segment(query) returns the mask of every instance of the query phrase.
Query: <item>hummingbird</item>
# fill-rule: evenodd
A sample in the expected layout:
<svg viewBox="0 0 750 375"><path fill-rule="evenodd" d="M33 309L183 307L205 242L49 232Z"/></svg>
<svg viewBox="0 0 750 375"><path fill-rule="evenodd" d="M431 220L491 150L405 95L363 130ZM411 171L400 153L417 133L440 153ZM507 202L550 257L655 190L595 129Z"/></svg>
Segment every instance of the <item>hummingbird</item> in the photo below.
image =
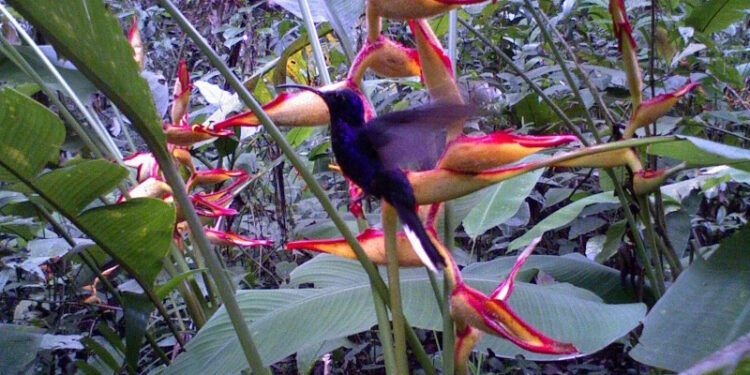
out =
<svg viewBox="0 0 750 375"><path fill-rule="evenodd" d="M421 170L434 167L444 147L447 130L451 123L468 118L474 111L472 106L440 103L435 102L405 110L392 112L375 118L365 123L364 116L364 105L361 98L351 89L345 88L328 91L322 91L307 86L287 84L277 88L297 88L315 93L325 101L330 115L332 149L343 174L359 186L367 194L383 199L395 209L402 223L405 234L422 263L433 272L437 272L438 266L445 266L445 261L429 237L417 213L417 203L410 183L403 169Z"/></svg>

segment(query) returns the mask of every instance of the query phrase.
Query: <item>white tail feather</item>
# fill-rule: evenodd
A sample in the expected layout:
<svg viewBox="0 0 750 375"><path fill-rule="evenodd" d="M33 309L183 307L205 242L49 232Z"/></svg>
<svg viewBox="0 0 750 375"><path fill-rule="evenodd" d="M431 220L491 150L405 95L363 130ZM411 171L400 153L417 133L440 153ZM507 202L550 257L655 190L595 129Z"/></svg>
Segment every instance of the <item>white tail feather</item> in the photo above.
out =
<svg viewBox="0 0 750 375"><path fill-rule="evenodd" d="M437 268L430 258L427 254L415 232L408 227L409 226L404 225L403 228L405 233L415 252L418 256L422 262L428 269L434 273L437 273Z"/></svg>

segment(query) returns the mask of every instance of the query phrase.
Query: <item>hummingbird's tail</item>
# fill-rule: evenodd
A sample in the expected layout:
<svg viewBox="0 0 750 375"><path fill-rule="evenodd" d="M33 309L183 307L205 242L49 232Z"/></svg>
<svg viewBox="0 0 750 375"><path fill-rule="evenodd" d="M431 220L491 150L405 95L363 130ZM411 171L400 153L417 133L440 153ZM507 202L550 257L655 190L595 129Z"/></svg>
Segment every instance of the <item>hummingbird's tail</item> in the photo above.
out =
<svg viewBox="0 0 750 375"><path fill-rule="evenodd" d="M404 225L404 231L414 250L424 265L431 271L436 273L439 267L445 266L445 260L432 242L413 207L408 207L400 205L394 205L399 217Z"/></svg>

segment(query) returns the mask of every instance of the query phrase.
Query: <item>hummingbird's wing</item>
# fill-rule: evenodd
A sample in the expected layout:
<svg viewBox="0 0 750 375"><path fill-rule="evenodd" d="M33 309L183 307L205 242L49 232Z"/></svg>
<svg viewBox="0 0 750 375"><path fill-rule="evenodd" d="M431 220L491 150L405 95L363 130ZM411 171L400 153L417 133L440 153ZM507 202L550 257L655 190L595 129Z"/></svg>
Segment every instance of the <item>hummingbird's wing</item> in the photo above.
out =
<svg viewBox="0 0 750 375"><path fill-rule="evenodd" d="M428 104L406 110L393 112L377 117L367 123L360 134L375 148L385 168L390 169L398 168L416 170L422 170L434 167L442 153L445 146L446 135L448 127L458 121L464 120L472 115L476 108L469 105L432 102Z"/></svg>

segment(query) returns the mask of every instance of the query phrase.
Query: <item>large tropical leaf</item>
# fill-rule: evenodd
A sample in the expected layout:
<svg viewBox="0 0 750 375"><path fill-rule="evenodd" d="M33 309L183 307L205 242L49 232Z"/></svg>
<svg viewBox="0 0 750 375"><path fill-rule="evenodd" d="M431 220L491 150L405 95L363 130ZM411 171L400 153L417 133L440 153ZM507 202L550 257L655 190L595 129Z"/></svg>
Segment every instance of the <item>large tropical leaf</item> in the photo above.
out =
<svg viewBox="0 0 750 375"><path fill-rule="evenodd" d="M238 291L238 301L253 334L259 344L259 350L265 364L274 363L308 346L370 329L376 322L370 287L366 275L356 261L321 255L292 271L292 283L313 282L315 289L248 290ZM538 285L519 282L510 301L511 306L525 319L552 337L565 341L572 341L585 355L599 350L637 326L645 313L645 306L641 304L610 305L605 303L593 293L569 284ZM207 323L167 370L167 374L214 374L237 373L246 366L226 312L221 308ZM442 320L428 277L424 271L415 269L402 273L402 291L405 313L411 324L422 329L441 330ZM507 357L523 354L530 359L553 359L557 357L526 352L507 342L490 338L482 344L491 348L496 354ZM469 284L487 293L496 287L502 277L469 276L465 278ZM343 283L335 283L335 275L340 275ZM298 279L302 274L304 281Z"/></svg>
<svg viewBox="0 0 750 375"><path fill-rule="evenodd" d="M722 242L719 249L707 260L698 258L678 279L652 309L644 321L644 329L639 344L629 353L633 358L645 364L674 371L682 371L724 346L750 331L750 253L746 245L750 242L750 228L746 227Z"/></svg>
<svg viewBox="0 0 750 375"><path fill-rule="evenodd" d="M659 156L668 157L684 161L691 167L696 167L716 165L729 165L735 168L750 171L750 151L744 149L723 144L695 137L685 136L679 136L682 141L650 145L647 149L648 153Z"/></svg>
<svg viewBox="0 0 750 375"><path fill-rule="evenodd" d="M12 0L8 2L41 32L57 51L73 62L78 69L114 102L130 120L151 147L159 146L164 147L165 137L161 127L161 120L156 110L147 81L140 76L138 67L133 58L133 52L116 17L108 11L102 0L61 1L55 0L38 0L32 1Z"/></svg>
<svg viewBox="0 0 750 375"><path fill-rule="evenodd" d="M91 160L81 162L39 175L49 159L57 159L57 154L64 137L64 125L53 113L33 100L10 89L5 89L0 92L0 145L0 166L3 170L3 175L21 181L12 187L36 199L41 198L45 203L66 217L115 259L145 287L150 287L161 269L161 260L168 250L176 212L173 207L161 201L152 199L136 199L122 204L98 207L81 212L93 199L109 192L128 174L124 167L102 160Z"/></svg>
<svg viewBox="0 0 750 375"><path fill-rule="evenodd" d="M746 0L708 0L695 7L685 21L687 25L694 27L698 31L704 33L711 33L719 31L744 18L744 10L750 8L750 3Z"/></svg>
<svg viewBox="0 0 750 375"><path fill-rule="evenodd" d="M463 220L463 225L466 232L470 237L475 238L486 231L496 226L505 222L513 216L519 210L525 199L532 191L537 181L544 171L544 169L539 169L513 178L509 180L501 182L491 187L486 188L485 194L469 213Z"/></svg>
<svg viewBox="0 0 750 375"><path fill-rule="evenodd" d="M543 219L523 235L517 238L509 244L508 249L510 251L518 249L528 244L535 238L543 234L548 231L556 229L565 226L575 219L583 210L588 205L600 203L619 203L618 199L614 196L613 192L609 191L593 195L573 202L551 214Z"/></svg>

